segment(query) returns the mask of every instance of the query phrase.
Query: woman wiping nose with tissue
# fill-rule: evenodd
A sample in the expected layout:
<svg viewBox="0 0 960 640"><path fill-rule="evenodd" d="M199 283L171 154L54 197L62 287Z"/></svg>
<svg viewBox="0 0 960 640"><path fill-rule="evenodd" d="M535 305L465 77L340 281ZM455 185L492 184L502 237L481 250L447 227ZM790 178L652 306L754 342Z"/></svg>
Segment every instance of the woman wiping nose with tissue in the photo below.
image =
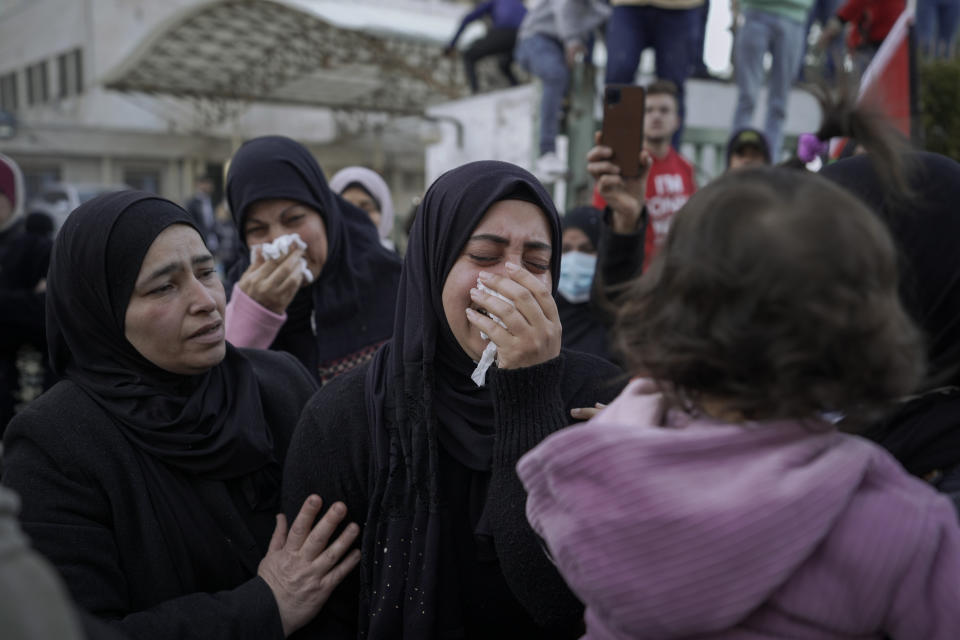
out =
<svg viewBox="0 0 960 640"><path fill-rule="evenodd" d="M443 174L426 192L413 226L402 272L392 337L369 364L342 376L320 390L304 411L290 447L284 481L285 502L292 508L302 495L320 491L327 501L345 500L353 514L364 513L361 580L345 585L339 601L324 610L316 637L356 637L360 620L362 637L423 639L461 637L577 638L582 610L544 554L523 513L524 493L513 467L522 454L571 421L569 409L609 401L623 385L618 368L596 357L562 349L560 322L554 298L560 271L560 219L549 196L533 175L509 163L487 161L468 164ZM495 361L483 374L480 387L471 377L490 342L497 347Z"/></svg>
<svg viewBox="0 0 960 640"><path fill-rule="evenodd" d="M245 245L251 249L250 261L236 265L227 278L234 282L225 320L227 340L237 346L274 349L293 353L321 384L369 359L378 346L390 336L400 263L397 255L382 246L367 214L332 193L316 160L305 147L293 140L276 135L249 140L237 152L228 171L226 190L230 208Z"/></svg>

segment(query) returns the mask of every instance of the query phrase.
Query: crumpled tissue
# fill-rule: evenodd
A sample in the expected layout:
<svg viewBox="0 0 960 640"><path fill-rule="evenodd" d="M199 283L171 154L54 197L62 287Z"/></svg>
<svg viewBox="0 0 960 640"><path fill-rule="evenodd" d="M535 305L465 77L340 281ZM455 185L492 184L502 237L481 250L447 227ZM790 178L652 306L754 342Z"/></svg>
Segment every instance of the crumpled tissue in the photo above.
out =
<svg viewBox="0 0 960 640"><path fill-rule="evenodd" d="M491 341L487 344L473 373L471 374L471 378L479 388L485 386L485 377L488 370L496 360L497 352L497 345ZM495 297L505 301L515 306L513 302L501 294L485 286L478 277L477 284L477 288ZM505 329L506 327L505 323L498 317L488 311L487 315ZM481 337L486 340L490 340L489 336L481 331Z"/></svg>
<svg viewBox="0 0 960 640"><path fill-rule="evenodd" d="M252 262L255 259L256 251L259 250L265 259L276 260L280 259L287 255L294 246L300 249L306 249L307 245L301 238L298 233L293 233L278 237L273 242L261 244L251 246L251 253L250 258ZM305 257L299 259L301 272L308 283L313 282L313 276L309 269Z"/></svg>

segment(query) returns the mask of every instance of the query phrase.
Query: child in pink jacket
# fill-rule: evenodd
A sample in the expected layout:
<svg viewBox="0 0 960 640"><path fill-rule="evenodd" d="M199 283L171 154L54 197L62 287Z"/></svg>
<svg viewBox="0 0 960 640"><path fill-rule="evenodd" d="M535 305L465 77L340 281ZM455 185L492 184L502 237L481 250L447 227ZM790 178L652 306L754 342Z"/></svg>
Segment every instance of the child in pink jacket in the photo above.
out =
<svg viewBox="0 0 960 640"><path fill-rule="evenodd" d="M899 302L895 247L883 224L855 198L816 175L775 169L731 173L699 192L678 215L663 251L620 311L618 330L635 379L615 401L588 424L556 432L520 460L517 470L528 492L527 514L571 588L586 604L587 639L598 640L636 638L899 638L932 640L960 638L960 527L951 502L908 474L880 446L837 430L832 422L843 415L845 425L872 420L887 401L909 394L924 373L921 338Z"/></svg>

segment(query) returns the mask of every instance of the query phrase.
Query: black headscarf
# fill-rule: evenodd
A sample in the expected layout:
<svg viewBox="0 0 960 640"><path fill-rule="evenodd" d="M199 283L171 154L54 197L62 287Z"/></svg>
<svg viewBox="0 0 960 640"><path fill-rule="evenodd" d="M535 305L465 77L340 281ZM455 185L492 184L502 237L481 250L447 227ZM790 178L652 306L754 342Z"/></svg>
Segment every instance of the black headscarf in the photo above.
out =
<svg viewBox="0 0 960 640"><path fill-rule="evenodd" d="M120 425L125 435L140 449L172 466L192 474L221 479L237 477L261 468L273 460L271 437L263 416L258 389L250 363L228 344L225 360L202 375L187 376L166 372L144 358L125 338L124 322L127 307L145 255L159 233L175 223L196 228L189 215L177 205L145 192L126 191L99 196L78 207L69 217L56 238L48 275L46 321L51 363L56 373L75 382Z"/></svg>
<svg viewBox="0 0 960 640"><path fill-rule="evenodd" d="M380 244L379 237L367 214L332 192L319 165L307 149L295 140L279 136L266 136L247 141L235 154L228 173L226 189L229 206L244 245L243 223L250 205L262 199L286 199L301 203L319 212L324 222L328 245L327 258L317 279L310 287L303 289L287 311L288 320L281 332L309 325L311 311L318 336L315 340L318 362L323 363L345 356L390 337L400 263L399 258ZM243 271L250 263L247 255L238 268Z"/></svg>
<svg viewBox="0 0 960 640"><path fill-rule="evenodd" d="M914 152L909 155L909 182L916 195L910 198L894 197L873 168L869 153L830 164L821 171L823 175L857 195L886 222L897 245L900 258L901 297L909 313L926 334L931 386L947 384L960 386L960 252L957 240L960 234L960 164L941 155L925 152Z"/></svg>
<svg viewBox="0 0 960 640"><path fill-rule="evenodd" d="M957 240L960 236L960 164L943 156L925 152L914 152L908 156L909 182L915 195L908 199L892 193L875 171L868 153L828 165L820 173L858 196L884 220L897 244L900 262L901 298L907 310L926 336L929 366L928 390L943 387L960 387L960 253ZM867 434L889 449L910 472L923 476L935 469L943 469L960 463L960 390L947 389L926 394L906 404L893 416Z"/></svg>
<svg viewBox="0 0 960 640"><path fill-rule="evenodd" d="M601 226L603 223L603 212L596 208L591 206L581 206L568 211L563 218L562 225L563 232L569 229L580 229L588 238L596 250L599 246Z"/></svg>
<svg viewBox="0 0 960 640"><path fill-rule="evenodd" d="M193 560L190 566L177 567L184 585L224 587L244 576L236 558L227 557L218 541L224 538L194 487L209 480L234 481L252 510L275 510L279 502L279 468L252 366L243 354L228 344L224 360L204 373L188 376L164 371L143 357L125 337L125 315L144 257L157 236L172 224L184 224L196 229L190 215L176 205L146 192L126 191L99 196L78 207L68 218L56 238L48 274L46 320L52 369L81 388L113 421L133 447L147 480L147 487L169 544L180 546Z"/></svg>
<svg viewBox="0 0 960 640"><path fill-rule="evenodd" d="M560 220L549 195L529 172L505 162L484 161L471 163L449 171L436 180L425 195L412 228L399 289L392 339L375 356L367 376L368 415L374 446L375 479L363 539L363 584L361 620L369 620L368 636L372 638L393 637L401 627L404 637L433 638L439 603L440 535L446 513L439 503L439 445L462 464L473 469L490 469L493 433L493 405L487 388L479 388L468 378L475 365L458 344L446 320L440 297L447 275L487 210L498 200L517 199L533 203L546 213L554 249L550 260L554 293L559 275Z"/></svg>

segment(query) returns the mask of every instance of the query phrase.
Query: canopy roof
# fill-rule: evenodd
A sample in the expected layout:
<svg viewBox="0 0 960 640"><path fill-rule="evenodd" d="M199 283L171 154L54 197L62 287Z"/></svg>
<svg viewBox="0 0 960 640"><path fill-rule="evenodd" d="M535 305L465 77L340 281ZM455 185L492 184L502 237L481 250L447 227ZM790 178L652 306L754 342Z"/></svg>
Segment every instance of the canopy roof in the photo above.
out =
<svg viewBox="0 0 960 640"><path fill-rule="evenodd" d="M427 106L464 96L468 91L454 61L442 55L444 45L455 29L465 7L434 2L383 5L317 0L215 0L191 7L157 28L145 42L105 78L104 85L112 90L206 100L294 104L399 114L422 114Z"/></svg>

